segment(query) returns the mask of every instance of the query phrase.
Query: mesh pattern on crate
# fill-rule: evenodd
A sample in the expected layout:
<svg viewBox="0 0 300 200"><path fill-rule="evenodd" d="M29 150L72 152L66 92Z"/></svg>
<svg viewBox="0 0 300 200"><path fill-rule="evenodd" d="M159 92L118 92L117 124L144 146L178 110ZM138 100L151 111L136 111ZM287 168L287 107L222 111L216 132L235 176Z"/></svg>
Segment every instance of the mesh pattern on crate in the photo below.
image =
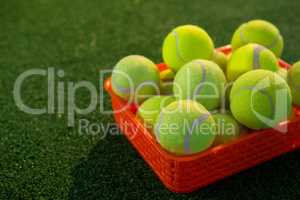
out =
<svg viewBox="0 0 300 200"><path fill-rule="evenodd" d="M166 179L171 183L174 176L173 170L174 166L174 162L168 159L161 155L161 154L156 147L156 142L148 138L146 135L150 135L147 129L144 128L140 122L136 120L132 113L127 110L123 110L123 111L119 113L115 113L115 119L119 125L119 127L127 138L131 143L139 152L144 159L151 167L155 169L155 173L161 177L161 178ZM118 101L113 101L113 106L114 110L120 109L125 105ZM144 151L140 151L141 148Z"/></svg>

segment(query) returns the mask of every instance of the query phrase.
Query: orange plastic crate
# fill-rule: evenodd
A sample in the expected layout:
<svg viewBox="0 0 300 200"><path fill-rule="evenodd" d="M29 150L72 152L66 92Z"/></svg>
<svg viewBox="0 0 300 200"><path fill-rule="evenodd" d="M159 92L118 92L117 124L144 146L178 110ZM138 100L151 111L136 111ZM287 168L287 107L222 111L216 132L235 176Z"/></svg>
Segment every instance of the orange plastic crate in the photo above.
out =
<svg viewBox="0 0 300 200"><path fill-rule="evenodd" d="M268 129L259 131L255 131L229 144L218 146L197 154L189 156L177 156L170 153L161 148L150 131L143 127L143 123L135 116L137 109L135 105L125 106L128 104L112 92L110 78L105 81L105 89L111 95L113 111L122 110L114 113L115 119L121 130L127 138L153 170L167 188L174 192L183 193L191 192L202 187L206 186L219 180L237 173L243 170L250 168L283 154L294 150L300 147L300 108L294 108L294 118L286 122L288 126L288 132L284 134L272 129ZM231 50L230 45L217 49L228 54ZM280 59L279 63L281 67L288 68L290 65ZM159 64L158 69L163 70L167 67L163 64Z"/></svg>

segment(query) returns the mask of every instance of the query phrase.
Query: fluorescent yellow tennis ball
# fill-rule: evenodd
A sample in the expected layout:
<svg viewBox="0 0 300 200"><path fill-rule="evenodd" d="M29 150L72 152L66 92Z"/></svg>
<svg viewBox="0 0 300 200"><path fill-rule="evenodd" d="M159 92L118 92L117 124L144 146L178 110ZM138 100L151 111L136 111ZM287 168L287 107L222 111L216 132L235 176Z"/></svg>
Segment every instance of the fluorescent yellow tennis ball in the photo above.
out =
<svg viewBox="0 0 300 200"><path fill-rule="evenodd" d="M278 68L279 68L276 56L273 53L273 52L263 46L256 44L248 44L233 52L228 63L227 70L226 74L229 81L233 81L237 79L238 77L247 72L254 69L264 69L269 70L275 72L277 72Z"/></svg>
<svg viewBox="0 0 300 200"><path fill-rule="evenodd" d="M175 75L176 74L172 71L173 70L167 69L161 72L160 73L160 80L161 78L160 87L160 91L162 95L172 95L173 93L173 82Z"/></svg>
<svg viewBox="0 0 300 200"><path fill-rule="evenodd" d="M215 123L210 113L200 104L194 101L190 100L180 100L170 103L167 107L163 108L157 119L155 126L155 132L156 138L163 148L172 153L179 155L185 155L197 153L203 151L207 149L213 144L215 137Z"/></svg>
<svg viewBox="0 0 300 200"><path fill-rule="evenodd" d="M136 101L140 102L149 97L159 93L159 85L160 81L159 76L159 72L155 64L150 60L143 56L136 55L132 55L124 58L119 61L113 69L111 83L112 81L112 88L115 93L122 98L129 101Z"/></svg>
<svg viewBox="0 0 300 200"><path fill-rule="evenodd" d="M229 61L231 57L232 53L232 51L228 54L227 55L227 61Z"/></svg>
<svg viewBox="0 0 300 200"><path fill-rule="evenodd" d="M248 22L241 25L235 32L232 38L231 44L233 49L234 50L235 50L249 43L255 43L260 44L266 47L272 51L273 51L276 56L280 57L282 53L284 45L283 39L277 27L270 23L270 22L263 20L253 20Z"/></svg>
<svg viewBox="0 0 300 200"><path fill-rule="evenodd" d="M214 53L212 60L214 62L224 71L222 72L226 72L227 62L228 60L227 55L224 54L224 53L217 50L215 50Z"/></svg>
<svg viewBox="0 0 300 200"><path fill-rule="evenodd" d="M223 72L217 64L211 61L205 60L194 60L184 65L177 73L174 80L174 85L173 89L175 98L176 97L183 100L186 99L191 99L196 101L202 104L206 109L211 110L218 108L220 105L222 96L224 95L224 88L226 81L225 76Z"/></svg>
<svg viewBox="0 0 300 200"><path fill-rule="evenodd" d="M175 75L175 73L170 69L165 69L167 70L162 70L164 71L160 72L160 79L163 81L170 81L174 79Z"/></svg>
<svg viewBox="0 0 300 200"><path fill-rule="evenodd" d="M253 70L246 73L239 77L233 84L230 95L230 105L231 111L236 120L247 127L253 129L260 129L274 127L280 122L286 120L289 116L292 110L292 101L291 92L285 80L276 73L266 70L258 69L260 70Z"/></svg>
<svg viewBox="0 0 300 200"><path fill-rule="evenodd" d="M291 91L293 99L293 103L299 106L300 106L300 61L296 63L289 69L288 74L288 83L291 89Z"/></svg>
<svg viewBox="0 0 300 200"><path fill-rule="evenodd" d="M213 41L207 33L201 28L197 26L193 25L184 25L176 28L169 33L165 39L163 45L162 50L163 60L172 70L177 71L186 63L195 59L211 59L213 55L214 47Z"/></svg>

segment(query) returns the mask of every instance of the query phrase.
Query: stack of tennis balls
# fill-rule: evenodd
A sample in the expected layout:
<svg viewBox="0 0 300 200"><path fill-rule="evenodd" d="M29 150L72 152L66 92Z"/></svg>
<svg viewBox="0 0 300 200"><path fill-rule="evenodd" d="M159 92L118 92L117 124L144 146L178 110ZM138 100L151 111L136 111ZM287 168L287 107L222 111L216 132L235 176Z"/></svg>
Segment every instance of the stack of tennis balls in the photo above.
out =
<svg viewBox="0 0 300 200"><path fill-rule="evenodd" d="M292 102L300 107L300 62L295 64L290 70L279 68L278 62L283 50L284 44L283 39L278 29L272 23L262 20L253 20L243 24L234 32L231 42L232 52L225 54L215 49L212 39L203 28L193 25L185 25L174 28L166 37L163 43L162 52L163 59L168 68L161 71L157 70L151 60L141 56L129 56L119 61L114 70L123 72L118 74L113 72L112 79L112 88L123 100L130 101L130 96L134 96L139 106L137 116L151 129L154 136L163 149L176 155L188 155L204 151L211 147L229 143L239 138L249 131L276 127L281 122L288 119L292 111ZM125 78L121 77L122 73L133 80L128 82Z"/></svg>

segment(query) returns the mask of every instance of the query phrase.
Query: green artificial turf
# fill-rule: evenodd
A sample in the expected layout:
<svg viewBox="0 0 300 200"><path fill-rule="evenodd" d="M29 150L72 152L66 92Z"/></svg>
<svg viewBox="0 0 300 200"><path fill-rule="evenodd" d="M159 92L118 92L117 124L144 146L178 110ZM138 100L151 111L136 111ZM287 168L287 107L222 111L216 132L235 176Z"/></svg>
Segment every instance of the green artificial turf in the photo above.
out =
<svg viewBox="0 0 300 200"><path fill-rule="evenodd" d="M238 25L250 19L259 18L270 20L280 28L285 40L285 47L283 58L291 63L300 58L300 20L299 16L300 0L281 1L267 0L246 1L238 0L230 1L192 0L188 1L128 0L91 0L87 1L73 0L34 0L26 1L9 0L1 1L0 10L0 156L0 199L159 199L263 199L300 199L300 168L299 151L291 153L190 194L180 195L168 191L122 135L109 134L103 139L104 130L97 134L78 134L78 119L84 119L107 126L112 133L115 128L112 115L100 113L99 109L87 115L76 115L75 127L67 127L67 114L57 114L29 115L19 110L13 99L13 89L15 80L22 72L34 68L46 69L50 67L64 70L65 76L57 80L65 83L86 80L91 82L100 90L98 82L100 69L110 69L121 58L130 54L142 54L156 62L161 62L161 46L164 36L175 26L183 24L197 24L206 29L218 46L229 43L232 33ZM36 77L26 80L22 89L22 96L26 104L36 107L47 105L47 85L45 77ZM89 97L86 91L78 90L76 103L83 107L89 103ZM106 93L102 102L106 109L110 109L110 99Z"/></svg>

